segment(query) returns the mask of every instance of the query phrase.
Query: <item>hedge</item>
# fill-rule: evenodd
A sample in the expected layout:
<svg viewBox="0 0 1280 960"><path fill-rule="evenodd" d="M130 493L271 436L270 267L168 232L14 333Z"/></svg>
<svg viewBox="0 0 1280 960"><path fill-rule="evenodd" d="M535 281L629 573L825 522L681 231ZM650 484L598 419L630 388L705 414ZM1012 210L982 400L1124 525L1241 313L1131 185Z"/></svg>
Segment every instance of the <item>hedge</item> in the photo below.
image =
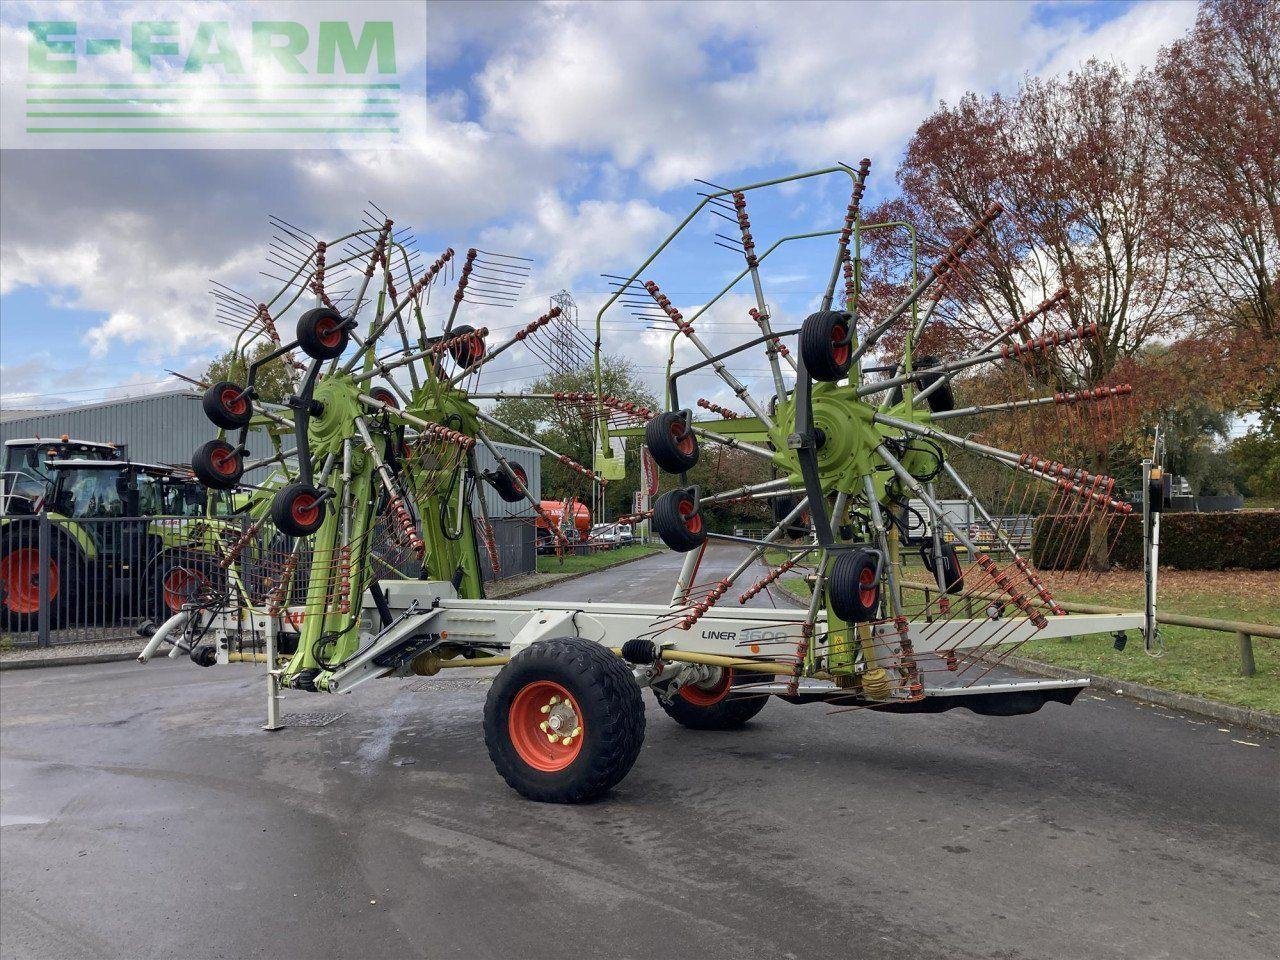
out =
<svg viewBox="0 0 1280 960"><path fill-rule="evenodd" d="M1161 567L1185 570L1220 570L1230 568L1252 570L1280 570L1280 511L1251 511L1231 513L1163 513L1161 518L1159 563ZM1063 567L1076 568L1081 564L1087 545L1087 536L1079 536L1070 557L1060 558L1061 538L1049 536L1053 525L1038 522L1032 548L1032 561L1041 568ZM1124 523L1111 554L1112 563L1123 568L1140 569L1142 564L1141 519L1136 513Z"/></svg>

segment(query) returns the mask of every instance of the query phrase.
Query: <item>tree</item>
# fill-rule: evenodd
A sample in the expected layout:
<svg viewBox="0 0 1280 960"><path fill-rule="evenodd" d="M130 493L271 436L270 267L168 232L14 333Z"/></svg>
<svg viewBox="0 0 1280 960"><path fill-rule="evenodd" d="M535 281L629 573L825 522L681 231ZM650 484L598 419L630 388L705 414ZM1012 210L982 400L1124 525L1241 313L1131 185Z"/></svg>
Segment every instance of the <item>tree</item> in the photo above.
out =
<svg viewBox="0 0 1280 960"><path fill-rule="evenodd" d="M255 380L255 390L259 398L271 402L280 403L293 393L293 385L283 358L275 358L258 369ZM247 384L248 366L245 357L232 349L211 361L203 376L207 383L226 381L242 385ZM255 362L277 348L275 344L263 341L250 352L249 362Z"/></svg>
<svg viewBox="0 0 1280 960"><path fill-rule="evenodd" d="M1167 168L1159 147L1159 122L1149 76L1129 77L1120 67L1093 60L1062 78L1026 78L1015 96L966 94L955 107L944 104L923 123L910 141L898 173L902 197L867 215L869 220L904 219L918 225L923 252L938 254L993 202L1001 202L1005 213L972 249L946 287L949 300L939 308L933 339L944 340L957 328L971 340L1010 324L1065 284L1071 294L1066 307L1072 327L1096 323L1101 334L1081 356L1082 364L1047 371L1055 387L1101 383L1122 356L1133 354L1152 338L1174 334L1180 318L1170 292L1170 256L1165 236L1172 214ZM901 256L903 234L872 234L875 253Z"/></svg>
<svg viewBox="0 0 1280 960"><path fill-rule="evenodd" d="M1012 375L1036 389L1070 390L1110 383L1119 362L1158 338L1173 339L1183 321L1172 293L1168 233L1172 220L1170 173L1161 145L1159 113L1150 75L1130 76L1119 66L1092 60L1064 77L1025 79L1014 96L966 94L954 107L944 104L922 124L910 142L898 172L902 196L868 215L869 220L903 219L917 225L924 254L938 254L997 201L1005 211L953 271L922 350L956 353L1013 323L1065 285L1070 295L1065 308L1071 327L1097 324L1098 337L1076 349L1057 352L1053 358L1019 366ZM873 233L870 245L891 267L873 280L887 286L901 285L905 233ZM1083 466L1095 473L1111 473L1114 436L1085 449ZM1052 313L1021 333L1024 338L1064 326ZM1104 527L1098 524L1091 552L1095 565L1105 564Z"/></svg>
<svg viewBox="0 0 1280 960"><path fill-rule="evenodd" d="M1214 327L1255 332L1266 338L1280 338L1280 152L1280 5L1271 0L1214 0L1202 6L1192 33L1161 51L1155 74L1163 139L1171 170L1176 172L1173 194L1179 228L1170 236L1178 270L1178 291L1192 310Z"/></svg>
<svg viewBox="0 0 1280 960"><path fill-rule="evenodd" d="M578 405L553 400L512 398L498 401L492 412L493 417L534 437L549 447L587 467L592 467L595 436L595 421ZM602 390L606 394L653 409L660 409L656 400L644 386L630 360L607 355L601 359ZM542 491L547 499L560 499L571 495L590 503L589 480L565 465L545 455L542 461ZM543 394L565 393L594 394L596 389L592 369L585 368L553 372L533 382L528 388L529 392ZM630 512L635 482L615 481L605 487L605 510L611 516ZM626 463L628 478L639 478L639 441L627 442ZM501 437L519 443L519 438Z"/></svg>

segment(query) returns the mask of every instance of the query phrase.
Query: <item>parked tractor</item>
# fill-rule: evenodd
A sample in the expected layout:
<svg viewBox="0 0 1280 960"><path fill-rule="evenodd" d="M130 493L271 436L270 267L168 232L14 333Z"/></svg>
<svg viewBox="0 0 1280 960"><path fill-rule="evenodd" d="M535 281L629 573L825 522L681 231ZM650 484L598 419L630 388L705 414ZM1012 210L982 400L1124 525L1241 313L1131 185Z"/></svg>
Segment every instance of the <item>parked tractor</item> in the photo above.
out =
<svg viewBox="0 0 1280 960"><path fill-rule="evenodd" d="M125 449L115 444L72 439L65 435L57 439L25 438L5 441L3 453L3 464L0 468L0 516L29 515L35 512L35 505L48 494L54 476L47 462L72 459L93 460L118 460L123 458Z"/></svg>
<svg viewBox="0 0 1280 960"><path fill-rule="evenodd" d="M216 575L212 559L213 542L224 524L215 518L227 515L235 505L230 491L207 491L189 472L166 466L109 458L49 458L37 467L47 479L44 491L31 500L29 513L42 515L49 527L43 550L50 626L60 626L96 617L104 610L136 616L168 617L198 586ZM0 616L6 629L20 631L36 630L40 606L41 515L0 517ZM108 445L79 444L100 451Z"/></svg>

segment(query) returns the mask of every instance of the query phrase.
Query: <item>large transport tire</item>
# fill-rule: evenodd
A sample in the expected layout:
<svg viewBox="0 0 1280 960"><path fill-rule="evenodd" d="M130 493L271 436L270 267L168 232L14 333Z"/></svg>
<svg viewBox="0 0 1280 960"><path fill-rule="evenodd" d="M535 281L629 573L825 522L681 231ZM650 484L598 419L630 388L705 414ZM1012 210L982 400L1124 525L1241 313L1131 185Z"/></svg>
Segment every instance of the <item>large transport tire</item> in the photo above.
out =
<svg viewBox="0 0 1280 960"><path fill-rule="evenodd" d="M220 381L215 383L206 390L202 399L202 409L209 420L215 425L224 429L237 429L247 426L252 418L252 405L247 395L247 388L229 381Z"/></svg>
<svg viewBox="0 0 1280 960"><path fill-rule="evenodd" d="M513 658L501 671L489 689L484 711L484 738L490 756L501 777L522 796L539 802L582 803L597 799L625 777L637 758L644 739L645 715L640 690L627 663L597 643L575 636L538 641ZM549 739L557 727L561 732L579 730L569 743Z"/></svg>
<svg viewBox="0 0 1280 960"><path fill-rule="evenodd" d="M300 348L311 358L325 360L337 358L343 353L349 343L349 334L345 318L336 310L330 307L317 307L306 312L299 317L296 332Z"/></svg>
<svg viewBox="0 0 1280 960"><path fill-rule="evenodd" d="M877 619L880 602L880 585L877 575L879 565L876 552L864 549L841 552L832 563L828 575L827 588L831 609L839 618L847 623L868 622Z"/></svg>
<svg viewBox="0 0 1280 960"><path fill-rule="evenodd" d="M851 338L853 319L849 313L827 310L812 314L803 322L799 336L799 348L809 375L814 381L835 382L845 377L852 365L853 348Z"/></svg>
<svg viewBox="0 0 1280 960"><path fill-rule="evenodd" d="M730 668L722 668L716 681L703 685L684 685L670 698L663 698L655 689L655 696L662 709L678 723L690 729L705 730L729 730L741 728L761 711L768 702L769 695L750 696L730 695L732 690L737 695L754 684L770 682L773 678L765 674L751 673L736 673Z"/></svg>
<svg viewBox="0 0 1280 960"><path fill-rule="evenodd" d="M35 525L31 522L32 529L13 533L0 541L0 627L14 633L37 631L39 618L39 543ZM72 606L78 594L83 576L83 566L80 553L55 529L51 532L48 565L49 626L54 629L67 626L71 620Z"/></svg>
<svg viewBox="0 0 1280 960"><path fill-rule="evenodd" d="M273 498L270 510L272 521L281 532L292 537L304 537L316 532L324 522L327 506L320 491L312 485L299 482L290 484L280 489Z"/></svg>
<svg viewBox="0 0 1280 960"><path fill-rule="evenodd" d="M706 541L707 533L704 520L700 513L695 513L695 500L690 490L676 489L660 496L654 504L652 522L653 529L670 549L683 553L696 549Z"/></svg>
<svg viewBox="0 0 1280 960"><path fill-rule="evenodd" d="M668 473L679 474L687 472L698 462L699 452L696 434L689 427L689 420L684 413L665 412L659 414L648 422L645 429L645 440L648 451L660 468Z"/></svg>

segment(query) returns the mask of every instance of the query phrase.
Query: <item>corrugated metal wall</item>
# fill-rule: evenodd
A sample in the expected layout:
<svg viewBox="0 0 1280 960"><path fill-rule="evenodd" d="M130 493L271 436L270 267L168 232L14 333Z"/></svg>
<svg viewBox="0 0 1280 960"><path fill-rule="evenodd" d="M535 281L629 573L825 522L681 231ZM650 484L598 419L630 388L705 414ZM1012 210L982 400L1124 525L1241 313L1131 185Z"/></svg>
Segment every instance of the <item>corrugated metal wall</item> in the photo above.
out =
<svg viewBox="0 0 1280 960"><path fill-rule="evenodd" d="M77 439L127 444L129 457L135 461L187 465L196 447L215 436L215 430L203 413L198 396L185 390L138 398L88 405L0 423L0 442L27 437L55 438L65 434ZM264 436L250 434L250 459L270 454L270 444Z"/></svg>

